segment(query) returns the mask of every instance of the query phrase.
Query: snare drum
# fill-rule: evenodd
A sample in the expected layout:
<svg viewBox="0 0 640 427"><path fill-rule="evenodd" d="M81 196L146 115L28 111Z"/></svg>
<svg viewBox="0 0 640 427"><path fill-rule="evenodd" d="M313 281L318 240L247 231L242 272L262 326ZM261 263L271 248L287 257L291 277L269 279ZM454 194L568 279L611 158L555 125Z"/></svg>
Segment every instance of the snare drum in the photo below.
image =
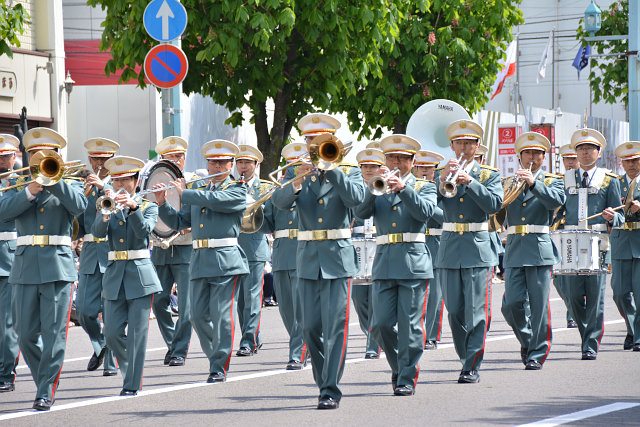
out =
<svg viewBox="0 0 640 427"><path fill-rule="evenodd" d="M589 230L558 230L550 233L550 237L560 253L561 257L561 261L553 267L553 275L592 275L608 273L608 269L605 262L606 251L600 249L607 246L602 244L606 240L603 233Z"/></svg>
<svg viewBox="0 0 640 427"><path fill-rule="evenodd" d="M376 249L375 239L359 238L351 238L359 261L359 272L354 276L353 281L354 284L372 283L372 273L373 265Z"/></svg>

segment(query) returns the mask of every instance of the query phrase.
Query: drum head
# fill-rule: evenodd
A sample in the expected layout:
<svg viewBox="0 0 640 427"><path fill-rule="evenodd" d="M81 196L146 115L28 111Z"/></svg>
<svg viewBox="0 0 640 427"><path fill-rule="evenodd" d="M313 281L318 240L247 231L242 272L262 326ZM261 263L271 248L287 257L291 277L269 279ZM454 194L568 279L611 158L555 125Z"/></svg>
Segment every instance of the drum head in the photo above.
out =
<svg viewBox="0 0 640 427"><path fill-rule="evenodd" d="M182 173L177 165L171 161L167 160L161 160L149 166L141 176L140 186L141 190L147 190L158 184L168 185L170 182L183 177ZM162 239L170 237L176 232L166 225L159 217L153 232L156 236ZM180 197L175 189L169 189L167 192L167 203L177 210L181 209ZM156 201L154 192L146 195L147 200Z"/></svg>

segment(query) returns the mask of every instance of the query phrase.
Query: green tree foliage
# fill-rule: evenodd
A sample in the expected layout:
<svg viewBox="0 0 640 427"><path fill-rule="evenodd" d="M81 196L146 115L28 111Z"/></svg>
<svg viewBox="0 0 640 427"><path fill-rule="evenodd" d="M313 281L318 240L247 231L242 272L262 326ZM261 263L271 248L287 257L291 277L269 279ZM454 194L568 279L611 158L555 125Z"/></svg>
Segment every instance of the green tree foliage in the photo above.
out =
<svg viewBox="0 0 640 427"><path fill-rule="evenodd" d="M5 0L0 0L0 56L5 54L11 58L13 58L13 54L11 50L11 46L20 47L20 42L17 35L23 34L25 22L29 19L29 16L22 4L18 3L11 7L7 5Z"/></svg>
<svg viewBox="0 0 640 427"><path fill-rule="evenodd" d="M625 107L628 103L628 61L626 56L616 56L613 57L590 58L591 71L589 75L589 83L592 91L594 104L602 101L613 105L623 100ZM608 10L602 12L602 28L597 32L596 36L617 35L628 35L628 1L618 1L612 3ZM592 44L592 53L618 53L627 51L627 40L619 40L592 42L587 42L583 39L591 34L585 32L582 18L577 34L577 38L583 41L583 45Z"/></svg>
<svg viewBox="0 0 640 427"><path fill-rule="evenodd" d="M506 48L512 39L511 30L513 26L523 22L522 13L518 7L520 0L431 0L422 5L411 2L407 2L406 19L399 23L399 37L391 51L384 54L381 79L377 75L369 76L368 85L360 87L354 96L336 100L333 106L334 111L346 110L352 130L361 130L361 136L381 136L383 126L397 133L404 133L409 119L418 107L429 100L441 98L453 100L472 112L478 111L490 98L490 91L498 72L498 62L505 54Z"/></svg>
<svg viewBox="0 0 640 427"><path fill-rule="evenodd" d="M181 45L189 60L189 73L183 85L184 92L210 95L214 101L233 112L227 121L236 126L243 122L241 107L249 106L258 141L258 146L265 156L263 175L275 168L281 149L297 120L306 113L329 108L331 99L354 95L360 87L366 86L367 78L382 76L382 53L391 49L397 35L397 24L402 18L403 0L183 0L189 21ZM107 11L101 48L111 50L112 59L105 65L107 75L122 69L121 82L136 78L140 86L145 85L143 71L137 72L136 66L143 63L147 51L156 43L145 32L142 19L148 0L88 0L89 5L100 6ZM273 100L273 124L267 122L267 100Z"/></svg>

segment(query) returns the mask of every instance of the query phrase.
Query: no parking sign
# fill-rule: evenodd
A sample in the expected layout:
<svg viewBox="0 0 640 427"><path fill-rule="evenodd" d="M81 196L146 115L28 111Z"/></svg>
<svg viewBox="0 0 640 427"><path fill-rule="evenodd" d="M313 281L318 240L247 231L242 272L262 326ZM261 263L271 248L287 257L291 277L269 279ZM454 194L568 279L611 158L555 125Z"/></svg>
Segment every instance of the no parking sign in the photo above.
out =
<svg viewBox="0 0 640 427"><path fill-rule="evenodd" d="M182 82L186 76L188 69L188 62L185 53L179 48L175 46L167 44L162 44L152 48L145 57L144 66L145 75L151 83L160 88L167 89L176 86Z"/></svg>

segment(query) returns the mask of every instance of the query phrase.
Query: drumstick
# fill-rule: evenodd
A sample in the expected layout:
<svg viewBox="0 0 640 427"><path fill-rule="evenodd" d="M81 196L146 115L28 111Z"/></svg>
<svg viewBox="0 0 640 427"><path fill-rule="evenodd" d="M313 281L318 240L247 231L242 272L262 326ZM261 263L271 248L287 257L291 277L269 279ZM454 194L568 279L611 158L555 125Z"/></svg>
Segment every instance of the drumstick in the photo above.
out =
<svg viewBox="0 0 640 427"><path fill-rule="evenodd" d="M587 221L589 220L603 215L603 212L597 214L595 214L586 218L580 221ZM616 211L621 209L625 207L625 205L621 205L613 209L613 211Z"/></svg>

